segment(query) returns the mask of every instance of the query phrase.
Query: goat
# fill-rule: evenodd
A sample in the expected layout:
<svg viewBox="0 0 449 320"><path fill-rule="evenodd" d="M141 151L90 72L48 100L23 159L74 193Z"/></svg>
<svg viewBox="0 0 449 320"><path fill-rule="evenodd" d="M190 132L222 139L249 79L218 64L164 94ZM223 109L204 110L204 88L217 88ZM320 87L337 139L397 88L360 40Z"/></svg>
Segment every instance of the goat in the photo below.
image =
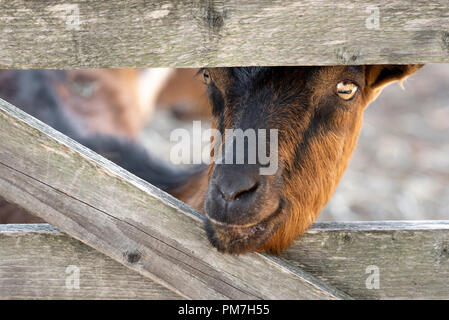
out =
<svg viewBox="0 0 449 320"><path fill-rule="evenodd" d="M314 222L323 206L329 201L346 167L357 142L362 123L362 114L367 105L375 99L386 85L395 81L401 81L419 69L422 65L366 65L358 66L270 67L214 68L201 69L212 108L213 125L226 139L226 129L278 129L278 169L273 175L260 175L259 170L265 165L258 162L254 164L224 164L220 161L212 163L206 168L200 166L190 170L178 169L159 162L146 153L137 143L106 135L85 135L61 112L55 110L52 122L57 129L97 152L104 155L135 174L203 212L206 218L205 229L211 244L223 252L235 254L256 251L261 252L278 253L284 250ZM46 108L61 110L60 103L50 88L44 88L50 98L45 99ZM250 146L245 144L245 153ZM23 107L19 101L16 105Z"/></svg>

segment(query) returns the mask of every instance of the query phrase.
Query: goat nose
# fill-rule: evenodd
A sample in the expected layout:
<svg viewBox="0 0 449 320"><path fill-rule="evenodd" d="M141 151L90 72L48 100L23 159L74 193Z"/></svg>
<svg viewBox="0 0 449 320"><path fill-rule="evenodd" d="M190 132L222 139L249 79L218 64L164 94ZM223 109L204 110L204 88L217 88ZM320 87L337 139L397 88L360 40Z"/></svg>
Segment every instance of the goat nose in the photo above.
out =
<svg viewBox="0 0 449 320"><path fill-rule="evenodd" d="M259 166L255 165L227 165L217 164L212 172L204 205L207 217L213 221L231 225L244 225L259 222L264 211L259 210L263 205L265 201L271 202L270 188L271 182L266 176L259 174ZM274 197L277 197L276 193L272 193Z"/></svg>
<svg viewBox="0 0 449 320"><path fill-rule="evenodd" d="M241 176L234 179L226 179L220 184L216 186L220 194L225 201L229 202L238 200L243 197L249 196L256 191L257 187L258 187L258 183L257 179L253 176Z"/></svg>

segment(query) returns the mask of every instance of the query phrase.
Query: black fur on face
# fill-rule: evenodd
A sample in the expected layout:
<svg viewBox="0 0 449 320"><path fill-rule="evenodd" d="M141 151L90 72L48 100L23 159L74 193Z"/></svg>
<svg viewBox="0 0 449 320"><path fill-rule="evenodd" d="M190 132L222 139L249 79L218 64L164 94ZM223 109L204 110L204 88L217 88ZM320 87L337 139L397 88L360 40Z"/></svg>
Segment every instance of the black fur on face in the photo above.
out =
<svg viewBox="0 0 449 320"><path fill-rule="evenodd" d="M208 92L212 104L214 121L219 131L225 136L225 129L278 129L279 169L273 177L254 177L254 168L250 166L234 166L213 165L210 169L209 187L205 198L206 228L211 243L221 251L236 253L257 250L279 251L291 242L295 236L302 233L315 219L319 211L329 199L346 166L358 136L363 110L376 94L377 86L407 76L407 67L337 66L309 67L258 67L206 68ZM224 186L241 197L231 198L222 192Z"/></svg>

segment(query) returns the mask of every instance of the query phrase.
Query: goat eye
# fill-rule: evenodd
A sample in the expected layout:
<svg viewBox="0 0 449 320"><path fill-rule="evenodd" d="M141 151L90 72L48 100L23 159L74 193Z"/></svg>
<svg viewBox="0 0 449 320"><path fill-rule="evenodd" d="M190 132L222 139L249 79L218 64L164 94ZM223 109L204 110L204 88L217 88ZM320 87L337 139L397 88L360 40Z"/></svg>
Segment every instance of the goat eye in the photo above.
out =
<svg viewBox="0 0 449 320"><path fill-rule="evenodd" d="M337 84L336 89L337 91L337 95L344 100L349 100L354 97L356 93L358 88L357 85L349 81L342 81Z"/></svg>
<svg viewBox="0 0 449 320"><path fill-rule="evenodd" d="M207 85L211 83L211 77L209 72L206 68L203 72L203 76L205 84L207 84Z"/></svg>

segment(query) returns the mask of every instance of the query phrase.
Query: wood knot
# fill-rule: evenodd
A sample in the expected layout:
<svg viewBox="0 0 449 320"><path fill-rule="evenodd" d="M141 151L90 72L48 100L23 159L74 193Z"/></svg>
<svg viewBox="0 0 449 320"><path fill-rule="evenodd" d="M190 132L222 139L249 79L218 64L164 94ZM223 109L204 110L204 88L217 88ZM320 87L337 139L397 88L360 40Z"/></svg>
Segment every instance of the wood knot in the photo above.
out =
<svg viewBox="0 0 449 320"><path fill-rule="evenodd" d="M126 251L124 254L125 258L129 263L134 264L141 260L141 254L138 250L134 250L132 251Z"/></svg>
<svg viewBox="0 0 449 320"><path fill-rule="evenodd" d="M352 242L352 238L349 234L345 234L343 237L343 241L346 245L347 244Z"/></svg>
<svg viewBox="0 0 449 320"><path fill-rule="evenodd" d="M449 243L446 239L442 239L444 240L440 241L434 245L433 251L433 255L435 259L435 263L438 265L441 265L449 263Z"/></svg>
<svg viewBox="0 0 449 320"><path fill-rule="evenodd" d="M215 32L217 32L221 30L224 25L224 23L226 16L226 10L220 10L222 11L217 10L215 6L213 1L209 1L206 7L205 8L205 12L204 19L209 28Z"/></svg>
<svg viewBox="0 0 449 320"><path fill-rule="evenodd" d="M449 53L449 32L443 32L442 35L442 44L443 48L447 50Z"/></svg>
<svg viewBox="0 0 449 320"><path fill-rule="evenodd" d="M448 247L443 247L440 254L441 256L442 257L446 259L449 259L449 251Z"/></svg>
<svg viewBox="0 0 449 320"><path fill-rule="evenodd" d="M361 54L359 50L358 49L350 48L342 47L344 48L339 48L335 51L337 59L343 63L346 64L351 64L356 62L359 58Z"/></svg>

